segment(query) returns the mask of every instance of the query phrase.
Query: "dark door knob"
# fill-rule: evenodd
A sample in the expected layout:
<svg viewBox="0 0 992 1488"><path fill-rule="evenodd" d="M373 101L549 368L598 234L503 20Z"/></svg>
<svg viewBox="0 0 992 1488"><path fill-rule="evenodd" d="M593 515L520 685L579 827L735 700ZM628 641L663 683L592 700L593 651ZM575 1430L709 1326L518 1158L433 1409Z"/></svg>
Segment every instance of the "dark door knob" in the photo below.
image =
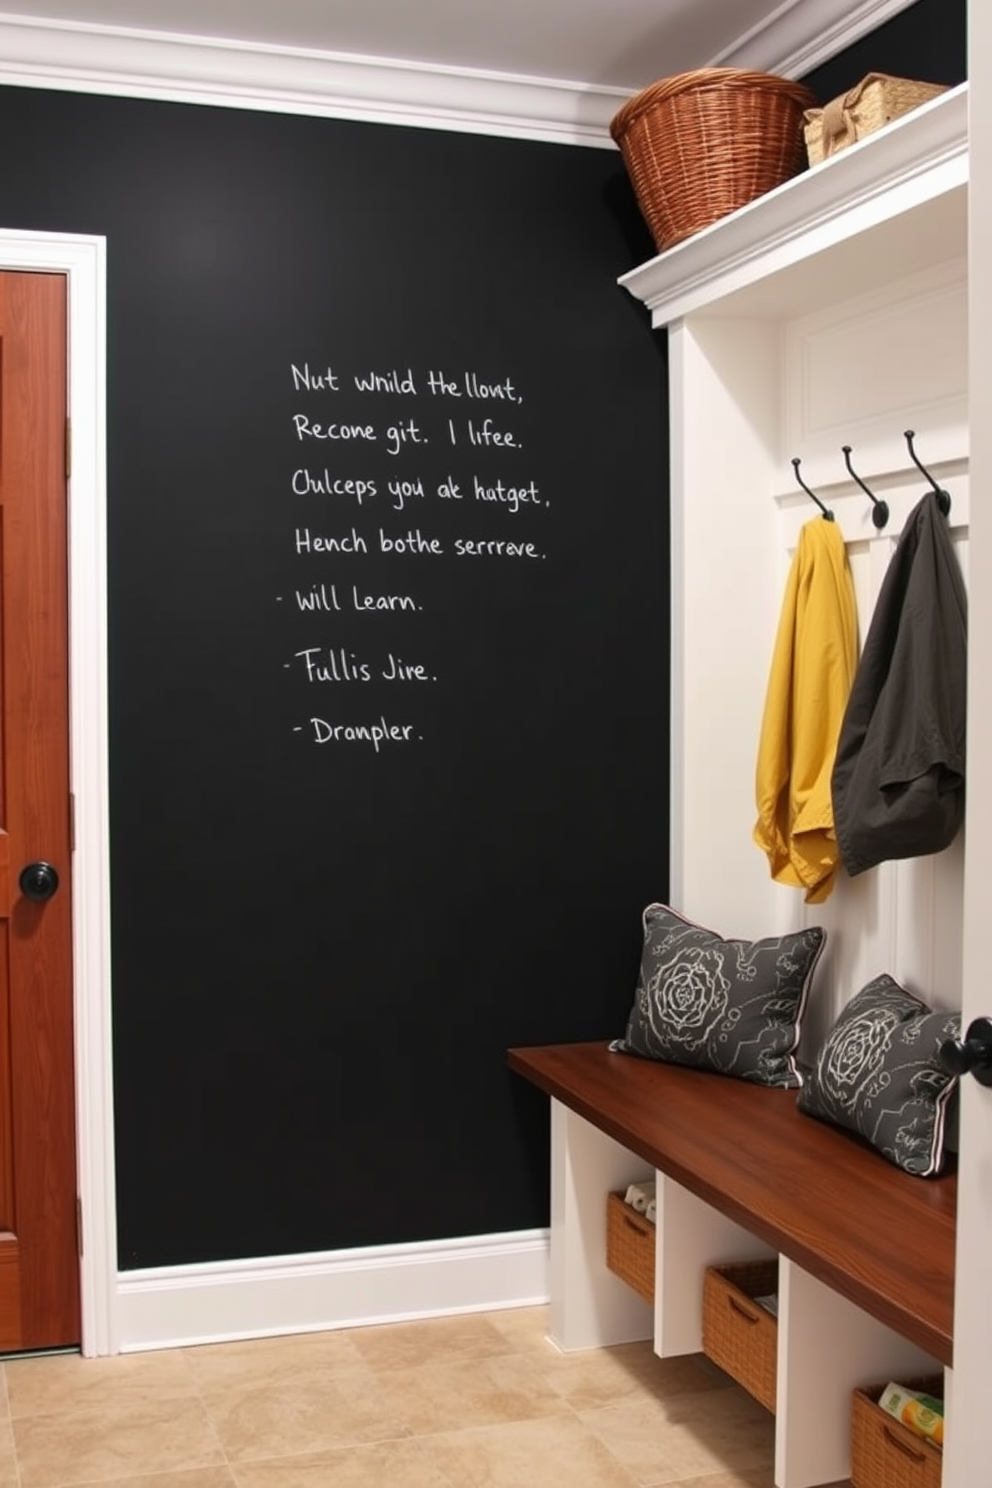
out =
<svg viewBox="0 0 992 1488"><path fill-rule="evenodd" d="M19 886L25 897L34 901L41 902L48 900L56 893L59 885L59 875L54 866L44 861L38 861L24 866L19 877Z"/></svg>
<svg viewBox="0 0 992 1488"><path fill-rule="evenodd" d="M992 1086L992 1019L984 1016L974 1020L969 1027L965 1040L949 1040L942 1044L939 1051L940 1060L945 1069L952 1074L961 1075L971 1072L982 1085Z"/></svg>

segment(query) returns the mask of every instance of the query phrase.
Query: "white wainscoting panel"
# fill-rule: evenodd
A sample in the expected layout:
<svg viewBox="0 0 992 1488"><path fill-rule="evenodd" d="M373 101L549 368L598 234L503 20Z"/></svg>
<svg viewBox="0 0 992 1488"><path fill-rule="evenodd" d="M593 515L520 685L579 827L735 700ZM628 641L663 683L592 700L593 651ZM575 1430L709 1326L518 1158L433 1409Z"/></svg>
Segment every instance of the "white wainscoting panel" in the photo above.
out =
<svg viewBox="0 0 992 1488"><path fill-rule="evenodd" d="M776 493L783 549L790 560L803 524L823 518L787 475L792 454L801 457L801 474L832 513L844 535L854 583L862 647L886 572L908 517L929 485L913 464L904 430L913 428L915 452L952 500L948 520L953 543L967 583L969 502L967 407L967 302L963 263L955 260L822 312L790 321L783 330L781 482ZM881 865L853 879L840 874L830 899L821 906L803 906L802 923L824 925L828 938L804 1024L801 1056L811 1060L841 1008L868 981L885 971L936 1008L954 1010L962 1003L963 834L942 854ZM848 444L853 468L889 507L889 520L882 530L874 527L872 503L846 470L843 445Z"/></svg>
<svg viewBox="0 0 992 1488"><path fill-rule="evenodd" d="M916 430L932 461L967 456L967 308L966 265L958 259L823 312L792 321L786 329L783 429L787 455L802 454L806 470L818 480L830 479L835 470L843 477L842 445L851 444L853 464L863 478L891 469L893 444L908 427Z"/></svg>

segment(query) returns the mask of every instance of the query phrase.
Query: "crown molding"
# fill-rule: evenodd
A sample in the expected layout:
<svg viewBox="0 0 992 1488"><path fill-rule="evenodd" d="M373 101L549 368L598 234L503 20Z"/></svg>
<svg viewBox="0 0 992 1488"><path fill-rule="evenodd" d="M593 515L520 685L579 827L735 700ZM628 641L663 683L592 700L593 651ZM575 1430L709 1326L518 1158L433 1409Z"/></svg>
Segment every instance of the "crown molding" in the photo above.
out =
<svg viewBox="0 0 992 1488"><path fill-rule="evenodd" d="M635 89L286 47L270 47L229 40L0 14L0 84L334 117L613 149L608 123ZM754 68L792 77L803 75L913 3L909 0L789 0L710 60L710 64Z"/></svg>
<svg viewBox="0 0 992 1488"><path fill-rule="evenodd" d="M367 57L93 25L71 24L0 14L0 83L289 113L295 113L613 148L607 125L630 91L557 80Z"/></svg>
<svg viewBox="0 0 992 1488"><path fill-rule="evenodd" d="M792 78L802 77L910 6L913 0L832 0L787 0L710 61L711 65L732 66L765 71Z"/></svg>

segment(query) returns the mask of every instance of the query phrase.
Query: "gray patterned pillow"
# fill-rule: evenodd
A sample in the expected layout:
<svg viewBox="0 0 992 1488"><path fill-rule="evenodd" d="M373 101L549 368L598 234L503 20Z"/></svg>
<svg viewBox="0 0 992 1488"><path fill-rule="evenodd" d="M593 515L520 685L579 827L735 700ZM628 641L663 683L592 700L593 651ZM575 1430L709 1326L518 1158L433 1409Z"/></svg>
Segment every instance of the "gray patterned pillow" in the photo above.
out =
<svg viewBox="0 0 992 1488"><path fill-rule="evenodd" d="M831 1029L798 1098L799 1110L858 1133L891 1162L917 1176L935 1176L942 1168L947 1110L957 1079L942 1068L938 1052L944 1040L960 1038L960 1014L934 1011L884 973L866 985L846 1006Z"/></svg>
<svg viewBox="0 0 992 1488"><path fill-rule="evenodd" d="M616 1051L706 1069L764 1085L793 1088L803 1084L795 1059L811 979L826 936L820 927L752 942L726 939L686 919L667 906L653 903L643 911L644 940L640 973L625 1036L611 1045Z"/></svg>

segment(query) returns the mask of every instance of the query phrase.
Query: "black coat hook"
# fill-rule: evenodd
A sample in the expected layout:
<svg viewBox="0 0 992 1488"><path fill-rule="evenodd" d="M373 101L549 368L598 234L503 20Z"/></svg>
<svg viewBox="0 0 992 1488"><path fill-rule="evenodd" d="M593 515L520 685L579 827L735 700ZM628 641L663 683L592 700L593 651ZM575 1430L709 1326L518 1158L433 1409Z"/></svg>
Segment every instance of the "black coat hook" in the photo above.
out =
<svg viewBox="0 0 992 1488"><path fill-rule="evenodd" d="M799 473L801 461L799 457L793 457L792 462L796 479L802 489L820 509L825 519L829 521L834 521L834 515L824 504L816 494L806 485Z"/></svg>
<svg viewBox="0 0 992 1488"><path fill-rule="evenodd" d="M936 497L939 509L945 517L949 514L951 507L951 498L949 492L939 486L930 473L923 465L915 453L913 442L915 435L914 430L905 430L904 434L913 462L929 482Z"/></svg>
<svg viewBox="0 0 992 1488"><path fill-rule="evenodd" d="M873 503L872 518L874 526L879 530L885 527L889 519L889 508L885 501L876 497L854 470L851 461L852 446L846 444L842 449L848 471L853 478Z"/></svg>

